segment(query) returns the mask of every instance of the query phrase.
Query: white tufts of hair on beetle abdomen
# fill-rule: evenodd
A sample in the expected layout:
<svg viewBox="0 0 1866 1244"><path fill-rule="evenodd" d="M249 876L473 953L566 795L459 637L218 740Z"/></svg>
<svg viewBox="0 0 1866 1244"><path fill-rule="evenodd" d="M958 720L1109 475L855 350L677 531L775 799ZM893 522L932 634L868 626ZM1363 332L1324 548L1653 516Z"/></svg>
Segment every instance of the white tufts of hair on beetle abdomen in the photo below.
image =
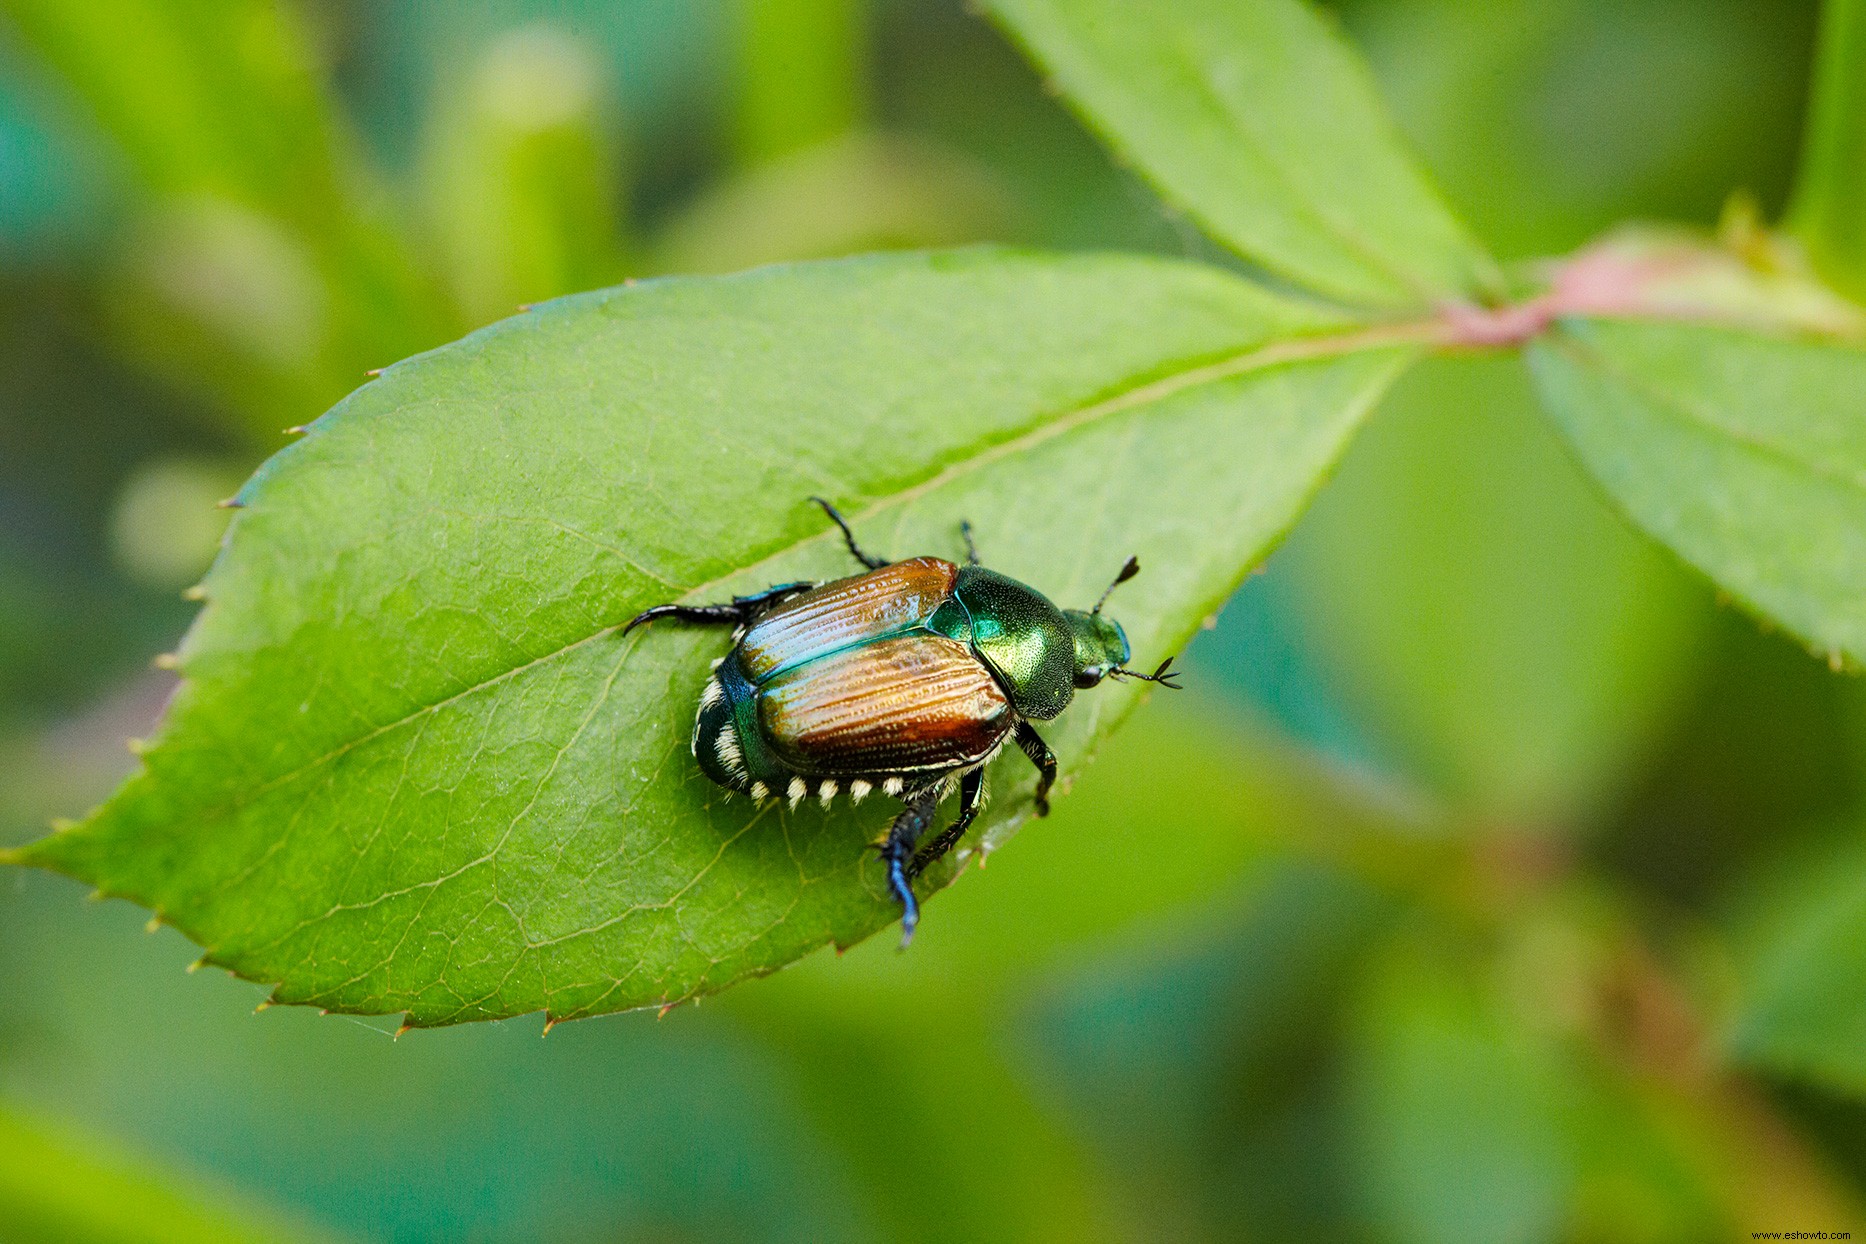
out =
<svg viewBox="0 0 1866 1244"><path fill-rule="evenodd" d="M849 779L813 778L792 774L787 777L780 775L778 788L774 789L761 780L754 780L738 788L760 803L776 798L787 802L792 810L798 809L804 801L814 795L823 808L830 808L837 796L846 795L852 804L858 804L877 789L892 797L901 798L908 794L908 776L900 774ZM721 761L741 782L750 775L744 767L738 739L733 726L727 725L713 746ZM951 797L968 770L943 776L937 782L940 799ZM981 787L980 808L989 799L989 789ZM970 768L983 768L983 763Z"/></svg>
<svg viewBox="0 0 1866 1244"><path fill-rule="evenodd" d="M714 742L714 749L721 764L732 777L742 779L746 774L741 746L735 725L728 722L720 730Z"/></svg>

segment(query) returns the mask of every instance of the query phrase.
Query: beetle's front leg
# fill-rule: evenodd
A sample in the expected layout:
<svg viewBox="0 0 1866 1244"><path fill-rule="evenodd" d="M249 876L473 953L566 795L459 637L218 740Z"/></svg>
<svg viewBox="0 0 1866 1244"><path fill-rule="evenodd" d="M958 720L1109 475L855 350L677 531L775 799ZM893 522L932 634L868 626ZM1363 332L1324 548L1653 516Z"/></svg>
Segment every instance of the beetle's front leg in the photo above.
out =
<svg viewBox="0 0 1866 1244"><path fill-rule="evenodd" d="M984 785L984 769L982 765L963 774L960 784L960 806L956 819L930 843L915 855L906 871L908 880L913 880L950 851L967 830L981 808Z"/></svg>
<svg viewBox="0 0 1866 1244"><path fill-rule="evenodd" d="M909 870L915 845L934 819L944 788L942 781L904 795L905 808L894 820L879 852L887 867L890 892L903 906L901 948L905 949L912 940L919 917L919 907L911 885Z"/></svg>
<svg viewBox="0 0 1866 1244"><path fill-rule="evenodd" d="M1057 772L1057 761L1052 751L1028 722L1020 720L1015 730L1015 739L1020 748L1038 769L1040 773L1040 779L1034 798L1035 809L1039 816L1048 816L1050 809L1048 795L1054 783Z"/></svg>

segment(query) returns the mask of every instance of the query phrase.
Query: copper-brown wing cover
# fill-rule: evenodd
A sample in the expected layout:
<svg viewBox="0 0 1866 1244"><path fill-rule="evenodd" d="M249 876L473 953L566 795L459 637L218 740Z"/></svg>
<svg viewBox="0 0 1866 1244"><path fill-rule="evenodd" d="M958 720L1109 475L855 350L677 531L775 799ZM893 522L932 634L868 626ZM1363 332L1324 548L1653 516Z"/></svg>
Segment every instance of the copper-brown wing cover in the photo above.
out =
<svg viewBox="0 0 1866 1244"><path fill-rule="evenodd" d="M806 773L870 774L961 766L984 759L1014 724L1008 700L991 675L964 644L926 632L917 632L838 652L776 676L759 691L758 709L764 736L782 761Z"/></svg>
<svg viewBox="0 0 1866 1244"><path fill-rule="evenodd" d="M929 617L949 596L958 573L957 565L937 558L924 557L897 562L865 574L821 585L790 599L757 619L744 635L739 648L742 669L751 682L757 685L776 673L854 645L911 628Z"/></svg>

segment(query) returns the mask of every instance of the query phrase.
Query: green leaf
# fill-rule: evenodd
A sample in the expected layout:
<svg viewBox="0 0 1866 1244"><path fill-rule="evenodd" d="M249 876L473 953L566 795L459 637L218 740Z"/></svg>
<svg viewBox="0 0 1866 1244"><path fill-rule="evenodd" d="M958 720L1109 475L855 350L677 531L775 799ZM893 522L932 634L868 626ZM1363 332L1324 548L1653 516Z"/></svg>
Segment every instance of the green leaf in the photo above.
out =
<svg viewBox="0 0 1866 1244"><path fill-rule="evenodd" d="M1725 591L1834 661L1866 662L1866 424L1859 416L1866 389L1866 348L1769 336L1709 325L1624 321L1575 321L1530 350L1542 396L1584 463L1633 520L1711 578Z"/></svg>
<svg viewBox="0 0 1866 1244"><path fill-rule="evenodd" d="M1799 179L1790 213L1792 225L1808 249L1810 259L1824 278L1856 300L1866 300L1866 0L1825 0L1817 63Z"/></svg>
<svg viewBox="0 0 1866 1244"><path fill-rule="evenodd" d="M662 600L714 600L780 580L848 574L848 557L805 496L830 495L880 551L956 553L958 520L973 519L987 561L1067 602L1091 599L1130 552L1149 569L1116 600L1140 661L1174 653L1289 524L1364 412L1412 352L1202 267L1124 256L1060 258L984 250L765 269L736 278L657 281L560 301L388 370L273 459L243 491L227 549L204 585L209 603L179 658L187 680L145 769L86 825L27 848L22 856L143 903L209 948L209 961L278 986L277 999L435 1024L540 1010L572 1017L679 999L777 968L825 942L853 943L895 917L867 847L889 820L887 808L759 810L707 784L687 754L693 710L723 633L661 625L618 638L615 624ZM1067 769L1137 699L1134 686L1097 690L1049 730ZM1001 840L1027 812L1028 765L1002 763L982 836Z"/></svg>
<svg viewBox="0 0 1866 1244"><path fill-rule="evenodd" d="M341 197L338 147L327 104L314 73L308 40L290 10L246 0L103 0L75 7L52 0L4 0L4 11L22 40L54 69L145 184L160 193L208 194L307 218Z"/></svg>
<svg viewBox="0 0 1866 1244"><path fill-rule="evenodd" d="M117 1156L98 1154L90 1144L78 1144L0 1109L0 1237L10 1241L54 1241L65 1244L239 1244L310 1238L266 1220L248 1209L222 1203L222 1198L181 1187L168 1173L157 1173Z"/></svg>
<svg viewBox="0 0 1866 1244"><path fill-rule="evenodd" d="M1866 852L1853 832L1796 852L1742 896L1743 917L1733 939L1739 951L1738 992L1725 1035L1726 1045L1737 1060L1819 1083L1856 1097L1866 1095L1866 862Z"/></svg>
<svg viewBox="0 0 1866 1244"><path fill-rule="evenodd" d="M1489 259L1416 167L1379 101L1365 67L1337 32L1301 0L995 0L991 7L1088 121L1173 202L1191 212L1213 235L1258 264L1325 295L1359 305L1412 305L1470 296L1495 284Z"/></svg>

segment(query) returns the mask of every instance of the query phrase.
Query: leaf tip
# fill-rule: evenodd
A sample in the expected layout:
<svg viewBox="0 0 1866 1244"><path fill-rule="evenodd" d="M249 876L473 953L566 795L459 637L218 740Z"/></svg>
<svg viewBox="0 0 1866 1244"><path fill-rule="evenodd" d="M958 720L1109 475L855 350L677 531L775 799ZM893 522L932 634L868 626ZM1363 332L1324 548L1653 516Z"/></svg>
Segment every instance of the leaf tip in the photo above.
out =
<svg viewBox="0 0 1866 1244"><path fill-rule="evenodd" d="M393 1035L393 1039L399 1041L403 1035L412 1030L415 1026L411 1018L405 1014L401 1023Z"/></svg>
<svg viewBox="0 0 1866 1244"><path fill-rule="evenodd" d="M144 926L144 931L148 934L155 934L162 928L165 922L162 913L158 911L153 913Z"/></svg>
<svg viewBox="0 0 1866 1244"><path fill-rule="evenodd" d="M365 374L367 378L372 379L378 378L383 374L384 368L379 367L377 368L369 369Z"/></svg>
<svg viewBox="0 0 1866 1244"><path fill-rule="evenodd" d="M186 974L192 975L198 972L202 968L209 965L211 960L209 955L205 954L188 964L184 970Z"/></svg>
<svg viewBox="0 0 1866 1244"><path fill-rule="evenodd" d="M289 436L303 435L309 430L307 425L294 425L283 429L282 434Z"/></svg>
<svg viewBox="0 0 1866 1244"><path fill-rule="evenodd" d="M132 737L125 740L125 745L130 754L140 757L146 754L150 747L149 741L145 739Z"/></svg>
<svg viewBox="0 0 1866 1244"><path fill-rule="evenodd" d="M152 667L158 670L175 671L181 669L181 659L179 653L173 652L158 653L151 661Z"/></svg>
<svg viewBox="0 0 1866 1244"><path fill-rule="evenodd" d="M545 1021L540 1036L547 1038L560 1021L559 1017L552 1016L547 1013L545 1017Z"/></svg>
<svg viewBox="0 0 1866 1244"><path fill-rule="evenodd" d="M196 584L183 590L181 594L182 599L193 602L205 601L207 597L206 589L204 584Z"/></svg>
<svg viewBox="0 0 1866 1244"><path fill-rule="evenodd" d="M268 998L260 1001L254 1008L253 1014L259 1014L264 1012L271 1008L274 1004L272 998Z"/></svg>
<svg viewBox="0 0 1866 1244"><path fill-rule="evenodd" d="M245 503L237 496L217 501L215 504L217 509L230 510L241 509L245 508Z"/></svg>

